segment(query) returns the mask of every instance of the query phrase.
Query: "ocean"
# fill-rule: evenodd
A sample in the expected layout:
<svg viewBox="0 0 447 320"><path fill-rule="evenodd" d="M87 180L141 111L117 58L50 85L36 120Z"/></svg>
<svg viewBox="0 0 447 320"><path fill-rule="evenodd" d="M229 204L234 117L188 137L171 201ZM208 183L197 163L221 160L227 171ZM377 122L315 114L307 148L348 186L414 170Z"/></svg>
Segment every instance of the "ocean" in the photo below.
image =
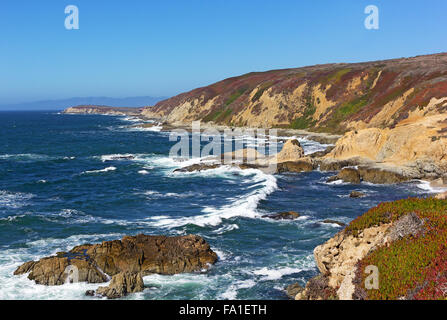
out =
<svg viewBox="0 0 447 320"><path fill-rule="evenodd" d="M14 276L13 272L22 263L69 250L76 245L119 239L125 235L147 234L158 235L174 235L197 234L205 238L219 257L219 261L207 272L169 276L153 275L144 277L146 289L140 293L129 295L124 299L288 299L284 289L288 285L297 282L303 284L318 273L313 256L313 249L342 229L336 224L324 224L322 220L331 219L346 223L381 202L415 196L428 195L431 191L427 184L417 181L396 185L326 183L326 179L334 173L316 171L305 173L270 175L255 169L243 170L225 167L199 172L181 173L173 171L199 160L180 161L169 157L169 152L175 142L169 141L169 133L160 131L159 127L144 129L132 127L139 120L120 116L82 115L69 115L43 112L0 112L0 299L93 299L85 296L85 291L97 289L97 284L76 283L53 287L37 285L24 276ZM289 210L298 211L302 215L297 220L284 221L262 218L263 215ZM306 153L325 149L325 145L299 138ZM349 198L349 193L355 190L365 193L366 197L358 199Z"/></svg>

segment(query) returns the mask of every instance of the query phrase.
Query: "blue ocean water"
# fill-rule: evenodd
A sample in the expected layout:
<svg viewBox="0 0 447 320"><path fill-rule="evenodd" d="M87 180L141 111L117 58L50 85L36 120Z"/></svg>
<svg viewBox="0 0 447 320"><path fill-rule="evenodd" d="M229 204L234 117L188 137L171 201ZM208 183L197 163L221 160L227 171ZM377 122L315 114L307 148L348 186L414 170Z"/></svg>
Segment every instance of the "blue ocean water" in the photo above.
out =
<svg viewBox="0 0 447 320"><path fill-rule="evenodd" d="M129 299L287 299L284 286L299 281L303 286L309 278L317 274L312 252L315 247L324 242L340 230L340 226L320 223L325 219L333 219L347 223L381 201L393 200L428 193L425 185L418 181L392 186L365 184L326 184L326 179L334 173L314 171L309 173L269 175L257 170L244 170L221 168L195 173L173 173L175 169L189 164L169 158L169 150L175 142L169 141L169 133L132 128L134 119L95 115L67 115L48 112L0 112L0 288L0 299L84 299L85 289L96 289L97 285L87 284L71 284L55 287L38 286L24 276L13 276L13 271L24 262L64 251L83 243L94 243L140 233L172 235L197 234L203 236L218 254L219 260L208 272L170 276L153 275L143 278L147 288L144 292L125 297ZM298 211L302 216L294 221L276 221L260 217L266 214L291 210ZM318 143L301 139L306 152L323 149ZM365 192L367 196L360 199L352 199L347 195L354 190Z"/></svg>

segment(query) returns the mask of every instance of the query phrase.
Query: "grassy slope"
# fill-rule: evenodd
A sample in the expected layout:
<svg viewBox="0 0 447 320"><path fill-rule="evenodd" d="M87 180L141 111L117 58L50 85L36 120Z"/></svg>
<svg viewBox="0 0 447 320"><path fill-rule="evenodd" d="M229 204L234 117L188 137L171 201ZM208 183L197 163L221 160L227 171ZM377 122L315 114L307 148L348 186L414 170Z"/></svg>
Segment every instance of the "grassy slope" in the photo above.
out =
<svg viewBox="0 0 447 320"><path fill-rule="evenodd" d="M253 113L263 108L259 98L270 89L270 94L290 94L302 84L306 84L306 91L303 97L302 106L284 105L285 110L290 111L284 120L288 127L336 133L343 133L347 128L339 125L345 121L358 120L368 121L382 109L384 105L402 96L403 93L412 88L414 92L406 100L403 106L393 116L396 122L406 118L409 112L417 108L426 106L433 97L439 98L447 95L447 54L439 54L412 58L352 64L332 64L292 69L276 70L265 72L256 72L224 80L208 86L190 91L160 102L151 110L166 115L184 102L203 99L203 103L217 97L211 110L195 115L195 118L229 125L244 125L244 123L231 123L231 116L239 113L250 105L254 106ZM313 89L318 87L325 92L326 98L334 103L318 120L311 119L320 102L318 97L314 96ZM351 84L359 79L360 83L353 88ZM297 108L303 112L296 113Z"/></svg>
<svg viewBox="0 0 447 320"><path fill-rule="evenodd" d="M367 265L374 265L378 267L380 274L380 285L378 290L365 290L368 299L378 299L383 300L398 299L402 297L410 297L414 299L447 299L447 200L410 198L393 202L383 203L367 212L351 222L346 231L356 234L366 228L394 221L407 214L413 212L425 221L425 232L415 237L410 236L394 242L389 245L377 249L367 255L358 265L357 275L360 285L364 290L364 283L367 276L364 272Z"/></svg>

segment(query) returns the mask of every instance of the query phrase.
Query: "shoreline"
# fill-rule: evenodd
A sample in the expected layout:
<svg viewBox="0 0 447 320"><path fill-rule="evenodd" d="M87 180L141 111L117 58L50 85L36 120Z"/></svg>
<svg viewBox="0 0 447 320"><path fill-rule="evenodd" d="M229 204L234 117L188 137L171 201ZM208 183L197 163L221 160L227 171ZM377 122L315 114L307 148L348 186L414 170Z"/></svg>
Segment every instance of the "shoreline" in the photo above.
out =
<svg viewBox="0 0 447 320"><path fill-rule="evenodd" d="M429 184L431 188L441 188L437 193L441 194L447 190L447 177L438 176L432 179L420 176L416 168L406 165L400 165L393 163L385 163L365 158L358 157L344 158L335 158L325 154L322 159L331 163L329 166L334 170L323 170L326 171L340 171L344 168L354 166L363 165L381 172L388 172L391 174L397 174L406 178L406 181L415 180L423 181ZM200 122L200 128L201 132L208 129L214 129L220 131L236 129L245 130L278 130L278 138L285 137L289 138L294 137L301 137L323 144L334 145L344 136L342 135L320 132L314 132L300 129L278 128L264 128L243 126L241 127L235 127L206 122ZM143 122L143 123L136 123L130 127L146 129L144 128L161 127L160 132L168 132L177 129L185 130L191 132L191 123L162 123L160 118L147 117L142 114L133 114L133 110L129 110L129 113L96 113L94 109L92 112L70 112L71 107L61 112L64 114L77 114L88 115L93 114L122 117L123 116L130 116ZM146 121L155 121L152 123L144 123ZM423 161L421 165L425 165Z"/></svg>

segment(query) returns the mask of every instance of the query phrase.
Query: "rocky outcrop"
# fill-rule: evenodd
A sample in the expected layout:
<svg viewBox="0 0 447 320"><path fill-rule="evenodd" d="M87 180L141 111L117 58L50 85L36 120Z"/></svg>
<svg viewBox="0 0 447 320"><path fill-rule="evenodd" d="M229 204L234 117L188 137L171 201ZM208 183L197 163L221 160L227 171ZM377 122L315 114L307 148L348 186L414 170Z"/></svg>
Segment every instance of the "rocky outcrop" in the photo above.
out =
<svg viewBox="0 0 447 320"><path fill-rule="evenodd" d="M140 273L121 272L113 277L110 283L107 287L99 287L96 291L96 295L107 297L109 299L113 299L120 298L129 294L132 293L140 292L144 290L144 284L143 279ZM89 292L90 296L93 293Z"/></svg>
<svg viewBox="0 0 447 320"><path fill-rule="evenodd" d="M89 114L110 115L119 115L138 116L142 115L143 108L119 107L100 106L94 105L79 105L81 106L70 107L61 112L67 114Z"/></svg>
<svg viewBox="0 0 447 320"><path fill-rule="evenodd" d="M268 218L276 220L292 220L296 219L300 217L300 214L294 211L288 211L286 212L282 212L270 215L265 215L261 216L264 218Z"/></svg>
<svg viewBox="0 0 447 320"><path fill-rule="evenodd" d="M447 200L447 192L443 192L445 193L441 193L437 195L436 194L436 199L443 200Z"/></svg>
<svg viewBox="0 0 447 320"><path fill-rule="evenodd" d="M362 182L362 181L377 184L392 184L404 182L413 179L415 177L411 171L402 170L402 168L388 167L374 165L372 166L360 166L357 168L344 168L336 175L329 178L326 182L332 182L337 180L341 180L348 183L358 184Z"/></svg>
<svg viewBox="0 0 447 320"><path fill-rule="evenodd" d="M327 181L327 182L331 182L339 180L350 183L358 184L362 181L361 180L360 174L358 170L354 168L343 168L336 176L330 177Z"/></svg>
<svg viewBox="0 0 447 320"><path fill-rule="evenodd" d="M315 169L316 165L308 158L303 158L302 160L296 161L290 161L278 163L276 165L276 173L294 172L298 173L299 172L309 172Z"/></svg>
<svg viewBox="0 0 447 320"><path fill-rule="evenodd" d="M214 164L200 163L199 164L195 164L174 170L174 172L184 172L182 173L189 172L198 172L206 170L209 170L217 168L221 166L219 163Z"/></svg>
<svg viewBox="0 0 447 320"><path fill-rule="evenodd" d="M16 269L15 275L29 273L28 278L38 284L49 285L61 285L69 281L96 283L101 283L109 281L111 277L123 273L139 273L143 276L155 273L169 275L178 273L199 271L205 269L217 261L217 256L203 238L193 235L173 237L159 236L140 235L126 236L121 240L107 241L100 244L89 244L78 246L67 252L61 252L55 256L44 258L38 261L27 262Z"/></svg>
<svg viewBox="0 0 447 320"><path fill-rule="evenodd" d="M346 226L346 224L342 222L330 219L326 219L322 221L321 222L321 223L328 224L335 224L339 226Z"/></svg>
<svg viewBox="0 0 447 320"><path fill-rule="evenodd" d="M280 163L295 161L300 158L304 157L304 150L297 139L292 139L288 140L287 140L280 152L277 155L276 160L279 164Z"/></svg>
<svg viewBox="0 0 447 320"><path fill-rule="evenodd" d="M289 298L294 299L297 295L298 294L304 290L304 288L298 283L294 283L290 285L288 285L285 289L287 294Z"/></svg>
<svg viewBox="0 0 447 320"><path fill-rule="evenodd" d="M365 194L361 192L357 191L352 191L349 196L351 197L349 198L360 198L365 197Z"/></svg>
<svg viewBox="0 0 447 320"><path fill-rule="evenodd" d="M304 290L297 295L295 299L327 299L331 297L343 300L349 300L353 299L356 288L355 282L357 267L357 263L373 251L378 248L408 236L415 236L422 233L424 229L425 222L412 212L401 217L394 222L386 223L365 228L356 234L349 232L345 229L337 234L325 243L319 246L314 249L314 255L317 266L321 274L317 277L309 281Z"/></svg>

